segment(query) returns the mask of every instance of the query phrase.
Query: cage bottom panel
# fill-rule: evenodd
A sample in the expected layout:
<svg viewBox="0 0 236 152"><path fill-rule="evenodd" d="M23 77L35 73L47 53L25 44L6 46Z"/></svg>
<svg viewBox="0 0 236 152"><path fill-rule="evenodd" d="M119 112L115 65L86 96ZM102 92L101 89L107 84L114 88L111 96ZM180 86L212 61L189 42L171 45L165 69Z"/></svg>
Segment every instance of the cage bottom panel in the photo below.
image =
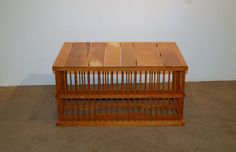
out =
<svg viewBox="0 0 236 152"><path fill-rule="evenodd" d="M62 104L58 104L59 108L59 109L63 109L59 115L59 121L77 122L78 121L136 121L145 121L150 120L148 121L161 120L181 120L181 99L177 98L178 99L172 98L164 98L160 99L158 98L154 99L145 98L141 99L65 99L61 100Z"/></svg>

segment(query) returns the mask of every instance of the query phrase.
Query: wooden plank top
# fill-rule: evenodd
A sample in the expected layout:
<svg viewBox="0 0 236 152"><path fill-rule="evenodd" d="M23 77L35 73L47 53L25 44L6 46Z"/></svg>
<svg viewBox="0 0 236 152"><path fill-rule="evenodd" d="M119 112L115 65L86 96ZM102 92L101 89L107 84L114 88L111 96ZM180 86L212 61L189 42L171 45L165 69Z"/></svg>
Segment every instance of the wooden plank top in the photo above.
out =
<svg viewBox="0 0 236 152"><path fill-rule="evenodd" d="M73 67L118 67L184 67L187 71L187 65L180 51L177 46L175 42L106 42L96 42L92 43L86 42L65 42L53 65L53 70L60 68Z"/></svg>

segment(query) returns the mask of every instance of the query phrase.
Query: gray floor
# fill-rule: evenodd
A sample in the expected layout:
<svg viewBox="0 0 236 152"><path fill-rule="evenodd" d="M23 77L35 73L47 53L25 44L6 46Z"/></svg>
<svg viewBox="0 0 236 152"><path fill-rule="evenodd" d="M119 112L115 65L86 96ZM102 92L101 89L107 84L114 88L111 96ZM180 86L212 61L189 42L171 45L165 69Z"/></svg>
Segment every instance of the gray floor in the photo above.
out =
<svg viewBox="0 0 236 152"><path fill-rule="evenodd" d="M54 152L88 152L112 152L110 151L119 152L157 152L162 151L181 152L204 151L208 152L212 151L217 152L236 152L236 81L230 82L212 82L190 83L186 84L185 116L186 124L184 127L56 127L54 123L56 118L56 107L54 95L54 86L38 86L16 87L0 87L0 151L5 152Z"/></svg>

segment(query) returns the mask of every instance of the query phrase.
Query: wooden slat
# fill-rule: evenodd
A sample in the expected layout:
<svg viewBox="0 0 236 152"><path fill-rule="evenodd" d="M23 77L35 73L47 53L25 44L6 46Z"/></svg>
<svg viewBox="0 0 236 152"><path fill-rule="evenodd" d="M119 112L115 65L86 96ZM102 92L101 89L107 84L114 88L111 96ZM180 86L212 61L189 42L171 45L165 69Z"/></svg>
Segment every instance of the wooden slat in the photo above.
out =
<svg viewBox="0 0 236 152"><path fill-rule="evenodd" d="M162 60L163 60L164 66L186 66L187 68L187 65L183 57L176 44L177 43L171 42L161 42L157 43L157 44L160 51Z"/></svg>
<svg viewBox="0 0 236 152"><path fill-rule="evenodd" d="M160 56L157 47L156 43L134 43L136 59L137 61L137 66L163 66L163 64Z"/></svg>
<svg viewBox="0 0 236 152"><path fill-rule="evenodd" d="M121 66L121 56L120 43L107 43L105 51L105 61L104 59L105 66Z"/></svg>
<svg viewBox="0 0 236 152"><path fill-rule="evenodd" d="M90 56L89 62L89 66L92 67L97 67L102 66L104 65L105 49L106 43L93 43L92 46L92 48L90 52L89 53L89 58Z"/></svg>
<svg viewBox="0 0 236 152"><path fill-rule="evenodd" d="M136 66L135 51L133 44L134 43L121 43L121 50L122 62L122 66Z"/></svg>
<svg viewBox="0 0 236 152"><path fill-rule="evenodd" d="M82 43L74 43L72 48L65 65L67 67L87 67L88 65L88 54L90 46L90 44L88 43L84 43L80 42Z"/></svg>
<svg viewBox="0 0 236 152"><path fill-rule="evenodd" d="M73 43L69 42L65 42L62 47L59 54L58 55L53 65L53 69L56 67L64 67L64 66L71 51L71 49L73 45Z"/></svg>

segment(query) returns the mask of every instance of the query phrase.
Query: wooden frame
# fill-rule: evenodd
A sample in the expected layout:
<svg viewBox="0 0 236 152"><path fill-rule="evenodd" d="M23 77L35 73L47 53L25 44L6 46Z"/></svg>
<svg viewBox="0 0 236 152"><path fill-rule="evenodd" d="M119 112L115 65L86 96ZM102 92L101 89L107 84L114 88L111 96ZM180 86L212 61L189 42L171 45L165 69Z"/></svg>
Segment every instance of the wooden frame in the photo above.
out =
<svg viewBox="0 0 236 152"><path fill-rule="evenodd" d="M185 74L188 68L182 56L175 43L139 43L65 43L62 48L53 66L53 71L55 71L57 104L58 110L58 116L57 125L70 126L78 125L81 126L127 126L176 126L184 124L183 113Z"/></svg>

